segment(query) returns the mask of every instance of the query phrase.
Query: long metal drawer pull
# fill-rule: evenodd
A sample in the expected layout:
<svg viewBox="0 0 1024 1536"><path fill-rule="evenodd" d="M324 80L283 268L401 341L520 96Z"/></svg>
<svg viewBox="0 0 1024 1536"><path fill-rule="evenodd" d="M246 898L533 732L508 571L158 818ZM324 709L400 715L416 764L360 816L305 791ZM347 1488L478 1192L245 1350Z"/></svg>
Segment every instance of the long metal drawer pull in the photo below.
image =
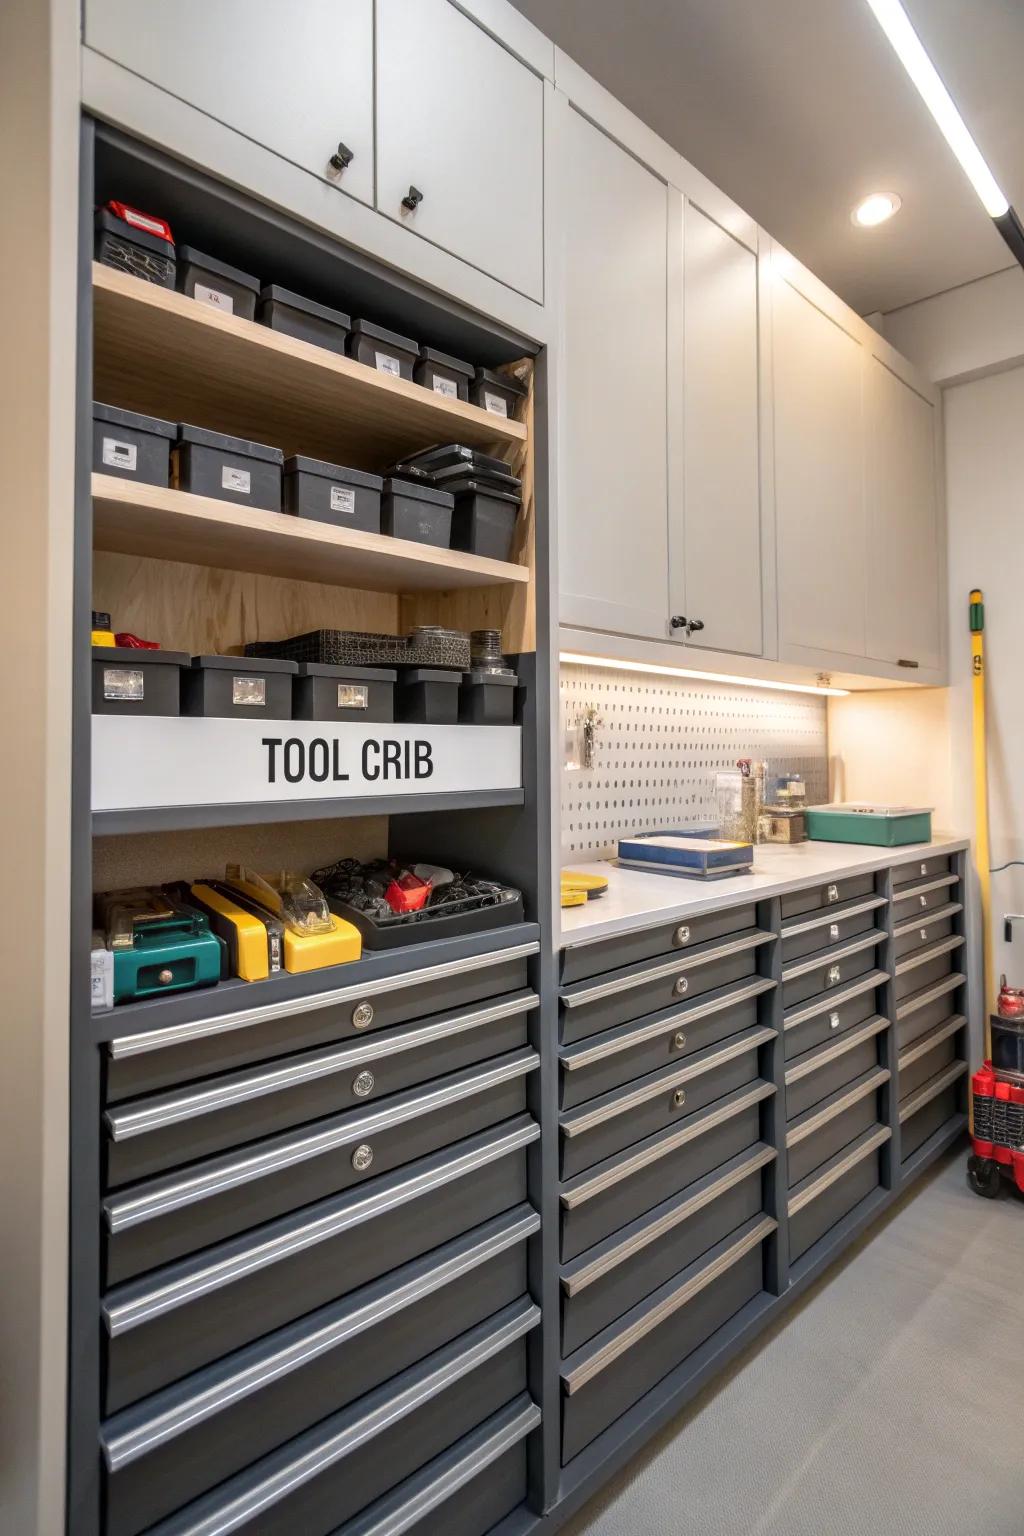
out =
<svg viewBox="0 0 1024 1536"><path fill-rule="evenodd" d="M838 906L830 906L809 917L789 920L783 923L781 930L781 936L783 940L810 932L820 927L829 926L834 923L841 923L847 919L886 906L886 897L877 895Z"/></svg>
<svg viewBox="0 0 1024 1536"><path fill-rule="evenodd" d="M852 1106L886 1084L892 1078L888 1068L877 1067L857 1079L854 1084L837 1098L832 1100L824 1107L813 1111L807 1117L798 1119L786 1133L786 1148L797 1145L811 1135L817 1132Z"/></svg>
<svg viewBox="0 0 1024 1536"><path fill-rule="evenodd" d="M940 1073L930 1079L918 1090L901 1103L899 1110L899 1119L901 1124L911 1117L933 1099L954 1083L968 1071L967 1061L959 1060L952 1063Z"/></svg>
<svg viewBox="0 0 1024 1536"><path fill-rule="evenodd" d="M953 917L964 910L960 902L951 902L936 908L926 910L911 918L896 925L893 930L894 937L898 938L915 931L929 928L942 921Z"/></svg>
<svg viewBox="0 0 1024 1536"><path fill-rule="evenodd" d="M768 1027L751 1026L748 1030L702 1060L690 1060L657 1081L636 1088L597 1108L572 1113L561 1121L562 1133L569 1139L588 1132L594 1128L676 1088L758 1048L776 1037L776 1031Z"/></svg>
<svg viewBox="0 0 1024 1536"><path fill-rule="evenodd" d="M878 1126L860 1139L838 1159L826 1166L824 1172L816 1174L789 1199L788 1214L790 1219L807 1205L817 1198L891 1138L891 1128L887 1126Z"/></svg>
<svg viewBox="0 0 1024 1536"><path fill-rule="evenodd" d="M121 1141L343 1072L443 1040L538 1007L540 999L532 992L524 992L490 1006L455 1015L398 1033L390 1031L328 1051L311 1053L283 1065L234 1074L196 1088L141 1100L104 1113L112 1140Z"/></svg>
<svg viewBox="0 0 1024 1536"><path fill-rule="evenodd" d="M113 1473L201 1423L448 1285L538 1232L541 1218L528 1207L521 1207L488 1226L492 1229L474 1242L461 1241L462 1251L369 1302L353 1305L351 1297L334 1307L337 1317L243 1367L231 1368L229 1356L206 1386L185 1396L182 1382L117 1415L105 1425L101 1437L107 1468Z"/></svg>
<svg viewBox="0 0 1024 1536"><path fill-rule="evenodd" d="M259 1461L245 1476L248 1486L232 1493L232 1484L241 1480L237 1476L200 1501L203 1507L189 1520L186 1510L175 1519L176 1536L226 1536L251 1524L256 1518L360 1448L392 1424L401 1421L530 1331L539 1322L540 1311L528 1298L499 1312L498 1319L471 1331L461 1349L444 1348L442 1363L430 1364L432 1356L411 1372L414 1381L385 1396L379 1389L371 1394L374 1406L342 1415L348 1421L332 1433L325 1433L323 1425L303 1433L288 1460L282 1452L269 1453L273 1465L257 1482L249 1479L259 1475Z"/></svg>
<svg viewBox="0 0 1024 1536"><path fill-rule="evenodd" d="M541 1411L525 1393L460 1441L448 1453L371 1505L369 1509L345 1524L334 1536L401 1536L422 1521L541 1424Z"/></svg>
<svg viewBox="0 0 1024 1536"><path fill-rule="evenodd" d="M837 990L831 990L818 995L808 1003L789 1010L784 1016L784 1030L788 1030L826 1013L832 1012L847 1002L886 983L889 979L887 971L874 970Z"/></svg>
<svg viewBox="0 0 1024 1536"><path fill-rule="evenodd" d="M380 1184L350 1190L333 1202L335 1208L285 1233L236 1244L228 1257L192 1261L189 1268L179 1263L141 1282L133 1282L110 1294L101 1308L108 1335L116 1338L165 1314L255 1273L387 1214L529 1146L540 1138L540 1126L524 1114L473 1148L424 1171L413 1173L404 1168L383 1189Z"/></svg>
<svg viewBox="0 0 1024 1536"><path fill-rule="evenodd" d="M629 1238L611 1247L598 1258L562 1277L562 1289L570 1298L592 1285L621 1264L719 1198L751 1175L775 1160L777 1154L774 1148L763 1145L738 1166L661 1217L647 1222Z"/></svg>
<svg viewBox="0 0 1024 1536"><path fill-rule="evenodd" d="M667 1018L594 1045L566 1048L561 1055L561 1064L569 1072L577 1070L661 1036L671 1034L680 1028L757 997L775 988L778 984L771 978L759 978L748 983L736 983L729 994L700 999L688 1007L676 1011Z"/></svg>
<svg viewBox="0 0 1024 1536"><path fill-rule="evenodd" d="M279 1137L271 1148L255 1149L235 1159L218 1159L214 1164L152 1183L140 1191L106 1199L103 1208L108 1228L113 1234L183 1207L220 1195L235 1187L271 1175L335 1149L397 1127L410 1120L459 1103L482 1092L535 1070L539 1060L535 1052L527 1048L500 1059L489 1069L406 1096L399 1102L342 1117L342 1122L321 1130Z"/></svg>
<svg viewBox="0 0 1024 1536"><path fill-rule="evenodd" d="M953 874L938 876L916 884L909 883L893 888L892 900L894 907L925 894L941 889L948 888L958 883L958 877Z"/></svg>
<svg viewBox="0 0 1024 1536"><path fill-rule="evenodd" d="M836 947L830 948L808 958L802 958L783 967L782 982L787 982L877 946L883 942L887 936L882 930L872 929L866 933L855 937Z"/></svg>
<svg viewBox="0 0 1024 1536"><path fill-rule="evenodd" d="M890 1027L890 1021L883 1016L875 1015L825 1046L808 1053L808 1059L800 1059L785 1070L785 1082L787 1087L829 1064Z"/></svg>
<svg viewBox="0 0 1024 1536"><path fill-rule="evenodd" d="M658 1140L654 1146L648 1146L623 1158L616 1159L613 1165L563 1190L559 1196L562 1207L570 1210L601 1194L618 1183L656 1162L707 1132L712 1130L776 1093L775 1085L761 1081L747 1089L741 1090L736 1098L731 1098L724 1104L694 1118L671 1135Z"/></svg>
<svg viewBox="0 0 1024 1536"><path fill-rule="evenodd" d="M300 1015L347 1002L380 997L538 954L541 947L536 940L511 947L369 981L365 981L300 998L284 999L203 1020L196 1020L112 1039L107 1046L109 1055L116 1059L137 1055L242 1028Z"/></svg>
<svg viewBox="0 0 1024 1536"><path fill-rule="evenodd" d="M966 982L966 976L960 972L952 972L947 976L916 992L912 993L897 1004L896 1011L897 1021L901 1021L915 1012L955 990Z"/></svg>
<svg viewBox="0 0 1024 1536"><path fill-rule="evenodd" d="M574 1394L652 1331L730 1269L755 1247L775 1232L778 1223L772 1218L766 1216L755 1220L755 1224L698 1273L593 1353L578 1366L563 1375L564 1388L568 1395Z"/></svg>
<svg viewBox="0 0 1024 1536"><path fill-rule="evenodd" d="M919 967L954 951L964 945L965 939L963 935L952 935L923 949L914 951L899 961L895 967L895 975L899 977Z"/></svg>
<svg viewBox="0 0 1024 1536"><path fill-rule="evenodd" d="M963 1015L953 1015L941 1025L910 1045L898 1058L898 1067L901 1072L918 1060L926 1056L939 1045L966 1026L967 1020Z"/></svg>
<svg viewBox="0 0 1024 1536"><path fill-rule="evenodd" d="M698 968L715 961L750 951L772 941L775 934L761 930L751 930L726 941L714 943L707 949L678 954L671 959L630 974L583 987L576 991L561 993L562 1001L567 1008L582 1006L645 984Z"/></svg>

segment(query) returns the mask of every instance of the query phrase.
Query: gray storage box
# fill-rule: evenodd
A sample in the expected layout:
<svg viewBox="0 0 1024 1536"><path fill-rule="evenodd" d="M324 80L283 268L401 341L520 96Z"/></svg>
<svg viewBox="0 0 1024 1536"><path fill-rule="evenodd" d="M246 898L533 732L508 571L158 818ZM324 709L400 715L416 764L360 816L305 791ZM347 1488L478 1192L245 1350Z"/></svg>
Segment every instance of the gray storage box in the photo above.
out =
<svg viewBox="0 0 1024 1536"><path fill-rule="evenodd" d="M385 374L410 380L419 355L419 344L412 339L365 320L355 319L347 340L347 353L358 361Z"/></svg>
<svg viewBox="0 0 1024 1536"><path fill-rule="evenodd" d="M445 487L454 497L451 538L451 548L502 561L509 561L512 552L516 522L521 504L521 495L497 489L472 478L460 478L446 482Z"/></svg>
<svg viewBox="0 0 1024 1536"><path fill-rule="evenodd" d="M191 493L225 500L240 505L274 511L281 511L281 496L283 453L279 448L233 437L188 424L179 424L177 444L173 452L172 482L177 489Z"/></svg>
<svg viewBox="0 0 1024 1536"><path fill-rule="evenodd" d="M473 367L449 355L426 346L420 346L418 359L414 366L414 379L417 384L445 398L469 401L469 385L474 373Z"/></svg>
<svg viewBox="0 0 1024 1536"><path fill-rule="evenodd" d="M95 259L101 264L169 289L175 287L175 245L156 230L168 228L164 220L151 218L137 210L125 208L128 218L123 218L113 212L111 208L106 207L96 210L94 218L95 243L94 247Z"/></svg>
<svg viewBox="0 0 1024 1536"><path fill-rule="evenodd" d="M459 693L459 720L463 723L481 725L510 725L514 722L516 707L517 676L510 672L496 672L476 671L462 675Z"/></svg>
<svg viewBox="0 0 1024 1536"><path fill-rule="evenodd" d="M296 662L217 655L192 656L190 668L184 672L182 686L182 712L189 716L275 720L287 720L292 718L292 679L298 670Z"/></svg>
<svg viewBox="0 0 1024 1536"><path fill-rule="evenodd" d="M98 402L93 403L93 470L98 473L113 475L165 487L169 484L171 443L177 436L177 423L124 410Z"/></svg>
<svg viewBox="0 0 1024 1536"><path fill-rule="evenodd" d="M256 302L260 289L258 278L185 244L177 247L177 265L176 286L180 292L223 313L250 320L254 319Z"/></svg>
<svg viewBox="0 0 1024 1536"><path fill-rule="evenodd" d="M259 322L280 333L324 348L338 354L344 354L351 325L350 315L311 300L273 283L260 291L256 317Z"/></svg>
<svg viewBox="0 0 1024 1536"><path fill-rule="evenodd" d="M461 674L441 669L414 668L400 670L397 697L397 712L399 720L405 723L443 724L457 724L459 716L459 695Z"/></svg>
<svg viewBox="0 0 1024 1536"><path fill-rule="evenodd" d="M381 528L381 491L384 483L382 477L304 456L291 456L284 461L283 509L290 514L364 532L379 533Z"/></svg>
<svg viewBox="0 0 1024 1536"><path fill-rule="evenodd" d="M469 395L472 403L492 414L510 418L514 417L517 403L527 395L527 387L512 375L479 368L469 387Z"/></svg>
<svg viewBox="0 0 1024 1536"><path fill-rule="evenodd" d="M180 714L181 672L188 667L190 659L186 653L130 647L110 647L94 646L92 650L92 713L99 714L176 716Z"/></svg>
<svg viewBox="0 0 1024 1536"><path fill-rule="evenodd" d="M450 547L453 499L449 493L436 490L432 486L395 478L388 478L383 481L381 509L381 527L383 532L394 537L444 548Z"/></svg>
<svg viewBox="0 0 1024 1536"><path fill-rule="evenodd" d="M349 666L331 666L305 662L298 664L298 674L293 685L293 718L307 720L344 721L360 723L391 723L394 719L394 686L397 674L394 670Z"/></svg>

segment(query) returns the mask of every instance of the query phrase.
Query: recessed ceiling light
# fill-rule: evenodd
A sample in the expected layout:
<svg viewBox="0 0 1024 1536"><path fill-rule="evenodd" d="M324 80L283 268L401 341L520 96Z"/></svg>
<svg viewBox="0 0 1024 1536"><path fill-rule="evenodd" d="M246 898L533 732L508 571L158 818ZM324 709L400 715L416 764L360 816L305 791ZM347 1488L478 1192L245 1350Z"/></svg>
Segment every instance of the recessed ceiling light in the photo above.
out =
<svg viewBox="0 0 1024 1536"><path fill-rule="evenodd" d="M885 222L901 208L901 198L895 193L878 193L871 194L862 200L851 212L851 221L856 225L862 227L873 227Z"/></svg>

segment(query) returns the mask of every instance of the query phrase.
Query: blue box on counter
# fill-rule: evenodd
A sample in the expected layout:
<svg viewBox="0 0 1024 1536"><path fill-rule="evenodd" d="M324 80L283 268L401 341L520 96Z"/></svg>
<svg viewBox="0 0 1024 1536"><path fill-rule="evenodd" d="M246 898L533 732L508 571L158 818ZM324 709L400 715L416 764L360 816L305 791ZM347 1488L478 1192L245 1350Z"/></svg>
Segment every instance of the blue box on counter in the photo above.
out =
<svg viewBox="0 0 1024 1536"><path fill-rule="evenodd" d="M630 867L647 869L653 872L708 879L746 873L753 865L753 847L749 842L722 840L709 835L705 829L681 829L636 836L618 842L618 863Z"/></svg>

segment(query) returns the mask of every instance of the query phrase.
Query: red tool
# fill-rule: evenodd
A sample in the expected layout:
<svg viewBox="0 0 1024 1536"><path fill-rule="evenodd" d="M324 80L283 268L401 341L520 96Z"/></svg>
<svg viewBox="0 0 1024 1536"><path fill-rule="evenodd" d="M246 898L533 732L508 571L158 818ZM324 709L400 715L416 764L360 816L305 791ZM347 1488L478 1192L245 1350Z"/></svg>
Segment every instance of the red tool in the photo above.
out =
<svg viewBox="0 0 1024 1536"><path fill-rule="evenodd" d="M1024 1193L1024 989L1008 986L1004 975L999 994L999 1012L990 1019L991 1058L972 1078L972 1152L968 1161L968 1184L973 1191L988 1198L998 1196L1003 1175L1011 1176L1018 1190Z"/></svg>

